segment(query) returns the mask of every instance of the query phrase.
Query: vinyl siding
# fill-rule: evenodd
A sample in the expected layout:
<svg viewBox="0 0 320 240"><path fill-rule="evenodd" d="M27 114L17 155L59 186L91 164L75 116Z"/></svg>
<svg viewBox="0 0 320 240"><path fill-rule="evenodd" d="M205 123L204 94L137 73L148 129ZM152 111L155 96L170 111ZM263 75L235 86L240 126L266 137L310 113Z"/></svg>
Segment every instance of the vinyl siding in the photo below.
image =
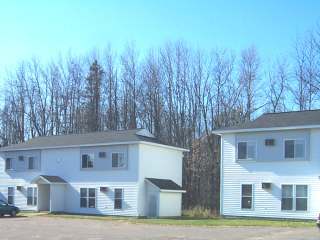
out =
<svg viewBox="0 0 320 240"><path fill-rule="evenodd" d="M10 183L12 184L1 184L0 187L0 199L7 201L7 197L8 187L14 187L14 205L19 206L20 209L22 210L33 211L37 211L37 206L28 206L27 203L27 187L37 187L37 185L30 184L25 186L22 190L23 191L19 191L15 188L20 184L16 184Z"/></svg>
<svg viewBox="0 0 320 240"><path fill-rule="evenodd" d="M5 171L5 160L6 153L0 153L0 198L7 200L7 187L11 186L15 187L15 204L23 210L37 210L37 206L27 206L27 194L26 196L27 187L37 187L37 185L29 183L40 175L50 175L59 176L68 182L65 188L65 192L64 203L58 201L52 210L79 213L116 215L137 216L138 214L137 208L138 176L138 144L125 145L114 146L82 148L77 147L73 148L55 149L49 149L37 151L41 159L41 171ZM111 165L111 152L116 151L124 151L128 164L127 168L121 169L112 169L100 163L96 165L102 167L88 170L81 170L81 153L91 151L97 155L99 151L106 151L108 157L95 161L103 161ZM96 209L88 209L80 208L80 188L92 188L96 188L97 198ZM114 199L113 192L113 188L122 188L124 191L124 209L120 210L114 210L113 203ZM100 192L101 185L110 189L107 194ZM23 153L19 151L10 153L12 155L18 156ZM24 155L33 154L35 151L23 151ZM15 186L23 186L23 191L17 191ZM57 191L51 193L52 197L57 196ZM58 195L62 194L60 190Z"/></svg>
<svg viewBox="0 0 320 240"><path fill-rule="evenodd" d="M41 160L41 169L38 171L12 171L8 172L4 171L5 163L5 153L0 153L0 198L6 199L7 191L7 186L23 186L23 191L19 193L16 189L15 204L23 210L37 210L37 206L27 206L26 189L30 186L38 186L29 184L40 175L48 175L59 176L68 183L65 187L64 192L59 188L51 189L51 200L60 195L61 197L51 206L53 211L63 211L73 213L114 215L135 216L143 216L146 214L145 207L146 202L145 177L158 178L168 178L181 185L182 181L182 154L181 150L167 148L162 146L143 144L145 143L135 144L93 147L79 148L81 147L54 149L45 149L37 151ZM96 188L96 208L80 208L80 188ZM124 152L127 163L127 167L122 169L115 169L111 168L111 152ZM81 154L90 152L95 154L94 169L81 169ZM123 203L123 209L118 210L114 209L114 188L119 188L123 189L124 198ZM99 158L98 155L100 151L106 152L106 158ZM100 192L100 187L108 187L108 193ZM17 151L9 154L20 155L22 151ZM23 151L23 154L31 154L32 152ZM64 198L63 204L59 199Z"/></svg>
<svg viewBox="0 0 320 240"><path fill-rule="evenodd" d="M72 213L95 214L111 215L134 216L138 216L137 207L137 195L138 189L136 183L118 183L102 182L98 184L96 183L73 183L67 186L65 193L65 197L66 201L65 206L65 211ZM80 188L95 188L96 192L96 208L80 208ZM123 189L123 209L114 209L114 189L119 188ZM105 186L109 187L107 192L100 192L100 188Z"/></svg>
<svg viewBox="0 0 320 240"><path fill-rule="evenodd" d="M274 153L270 155L271 160L265 151L262 156L259 156L262 152L257 151L259 155L257 161L236 161L236 145L237 139L245 137L232 134L224 134L222 140L222 147L223 151L222 158L223 162L222 167L222 214L233 216L249 216L260 217L283 218L315 219L320 211L320 206L318 203L320 196L320 150L319 146L320 138L320 130L306 130L305 132L297 131L285 131L272 133L274 136L289 137L296 135L302 135L307 136L307 156L310 156L307 161L286 161L281 157L276 156L283 156L283 150L279 150L278 154ZM301 212L297 211L281 211L281 184L301 184L308 185L309 190L308 207L308 211ZM241 210L241 184L253 184L253 210ZM245 136L254 139L258 139L269 138L270 135L267 131L265 134L257 133L252 133ZM265 190L261 187L262 182L272 182L272 190ZM266 161L259 161L259 159L263 159Z"/></svg>
<svg viewBox="0 0 320 240"><path fill-rule="evenodd" d="M145 178L151 178L170 179L175 182L181 186L182 184L182 170L183 152L173 149L169 149L162 147L146 145L147 144L139 144L139 160L140 158L139 167L139 205L138 207L140 215L144 216L148 214L146 185ZM180 206L177 206L181 208L181 200L180 202Z"/></svg>

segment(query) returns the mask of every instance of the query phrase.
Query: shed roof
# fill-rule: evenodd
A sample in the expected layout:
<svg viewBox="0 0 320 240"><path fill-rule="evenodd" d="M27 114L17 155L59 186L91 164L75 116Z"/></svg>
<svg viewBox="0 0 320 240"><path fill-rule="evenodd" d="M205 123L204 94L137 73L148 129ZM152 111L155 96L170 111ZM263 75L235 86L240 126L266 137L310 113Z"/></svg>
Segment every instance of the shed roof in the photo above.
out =
<svg viewBox="0 0 320 240"><path fill-rule="evenodd" d="M169 179L165 179L151 178L146 178L146 180L150 182L161 190L178 191L184 191L184 189L179 185L173 181Z"/></svg>

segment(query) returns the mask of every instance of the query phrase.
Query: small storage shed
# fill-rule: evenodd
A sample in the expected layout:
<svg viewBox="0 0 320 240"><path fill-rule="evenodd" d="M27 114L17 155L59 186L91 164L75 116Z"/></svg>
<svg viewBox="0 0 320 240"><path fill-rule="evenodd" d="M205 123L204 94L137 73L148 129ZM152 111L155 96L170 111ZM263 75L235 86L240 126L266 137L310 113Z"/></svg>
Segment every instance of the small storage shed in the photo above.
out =
<svg viewBox="0 0 320 240"><path fill-rule="evenodd" d="M173 181L169 179L146 178L145 180L147 185L146 200L147 198L147 213L148 217L172 217L181 216L182 200L182 193L186 192L182 187Z"/></svg>

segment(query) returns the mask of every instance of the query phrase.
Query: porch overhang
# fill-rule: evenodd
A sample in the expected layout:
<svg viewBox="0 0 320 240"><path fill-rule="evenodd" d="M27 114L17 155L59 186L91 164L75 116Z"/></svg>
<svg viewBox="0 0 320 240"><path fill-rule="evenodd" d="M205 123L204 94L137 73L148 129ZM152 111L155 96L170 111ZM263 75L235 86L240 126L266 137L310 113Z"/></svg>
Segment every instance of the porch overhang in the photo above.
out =
<svg viewBox="0 0 320 240"><path fill-rule="evenodd" d="M39 176L32 180L31 183L34 184L51 184L49 185L54 184L67 184L67 182L65 180L58 176L41 175L39 175Z"/></svg>

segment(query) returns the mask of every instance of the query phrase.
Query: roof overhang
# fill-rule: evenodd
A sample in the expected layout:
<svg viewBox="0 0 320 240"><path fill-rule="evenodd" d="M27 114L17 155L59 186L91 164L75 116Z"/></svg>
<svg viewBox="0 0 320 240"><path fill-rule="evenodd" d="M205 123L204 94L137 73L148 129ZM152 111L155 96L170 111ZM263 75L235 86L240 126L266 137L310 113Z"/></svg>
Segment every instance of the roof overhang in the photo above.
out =
<svg viewBox="0 0 320 240"><path fill-rule="evenodd" d="M186 193L186 190L175 190L171 189L173 190L167 189L162 189L160 188L155 184L146 178L145 181L147 182L159 190L159 192L174 193Z"/></svg>
<svg viewBox="0 0 320 240"><path fill-rule="evenodd" d="M31 183L34 184L67 184L67 182L63 179L57 176L49 176L39 175L39 176L32 180ZM53 181L50 181L50 178L54 178L57 180Z"/></svg>
<svg viewBox="0 0 320 240"><path fill-rule="evenodd" d="M311 129L313 129L320 128L320 125L300 125L302 126L298 126L280 127L260 128L242 129L236 129L216 130L212 131L213 134L220 135L231 133L239 133L256 132L275 131L292 130Z"/></svg>

